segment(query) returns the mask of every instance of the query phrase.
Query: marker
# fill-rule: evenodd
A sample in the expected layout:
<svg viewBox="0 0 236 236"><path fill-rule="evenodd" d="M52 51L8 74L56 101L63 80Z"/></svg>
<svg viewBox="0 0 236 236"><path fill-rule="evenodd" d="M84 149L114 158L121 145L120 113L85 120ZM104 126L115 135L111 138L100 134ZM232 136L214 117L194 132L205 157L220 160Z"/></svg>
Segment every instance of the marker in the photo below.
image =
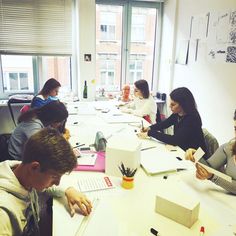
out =
<svg viewBox="0 0 236 236"><path fill-rule="evenodd" d="M201 226L200 231L200 232L199 236L203 236L205 234L205 230L204 226Z"/></svg>
<svg viewBox="0 0 236 236"><path fill-rule="evenodd" d="M151 228L150 231L153 235L157 236L158 235L158 231L153 228Z"/></svg>

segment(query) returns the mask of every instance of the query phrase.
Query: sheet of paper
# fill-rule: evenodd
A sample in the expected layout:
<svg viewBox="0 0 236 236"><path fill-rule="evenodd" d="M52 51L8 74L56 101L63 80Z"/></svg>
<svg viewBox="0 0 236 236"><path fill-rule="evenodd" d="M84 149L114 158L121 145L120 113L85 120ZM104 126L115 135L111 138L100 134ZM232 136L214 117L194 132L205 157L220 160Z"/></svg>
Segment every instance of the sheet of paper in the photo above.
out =
<svg viewBox="0 0 236 236"><path fill-rule="evenodd" d="M99 235L114 236L118 236L119 234L119 228L117 222L116 216L112 209L112 208L109 203L106 199L98 199L96 203L92 204L96 207L94 207L92 212L89 216L84 218L84 219L79 226L79 227L75 235L78 236L86 236L97 235L99 231Z"/></svg>
<svg viewBox="0 0 236 236"><path fill-rule="evenodd" d="M184 160L180 161L176 158L176 156L175 152L168 152L164 150L159 150L155 149L151 149L144 151L141 152L141 164L145 170L148 174L155 174L172 171L175 171L179 169L188 169L193 165L187 161Z"/></svg>
<svg viewBox="0 0 236 236"><path fill-rule="evenodd" d="M220 177L221 178L229 182L232 182L232 177L229 176L221 172L214 169L199 162L197 163L202 166L204 168L209 172Z"/></svg>
<svg viewBox="0 0 236 236"><path fill-rule="evenodd" d="M78 158L77 159L77 164L80 165L87 165L94 166L97 158L97 154L93 153L84 153Z"/></svg>
<svg viewBox="0 0 236 236"><path fill-rule="evenodd" d="M201 148L200 146L196 151L193 156L194 156L195 162L197 162L202 158L205 153Z"/></svg>

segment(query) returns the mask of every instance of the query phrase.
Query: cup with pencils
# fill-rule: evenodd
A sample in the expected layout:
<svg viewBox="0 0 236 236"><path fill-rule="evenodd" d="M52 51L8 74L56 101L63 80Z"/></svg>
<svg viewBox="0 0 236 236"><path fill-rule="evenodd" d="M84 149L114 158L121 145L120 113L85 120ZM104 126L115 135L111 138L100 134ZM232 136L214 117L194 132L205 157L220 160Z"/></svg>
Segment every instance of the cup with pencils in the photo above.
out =
<svg viewBox="0 0 236 236"><path fill-rule="evenodd" d="M122 162L120 166L118 166L118 167L123 176L122 179L122 181L121 186L126 189L132 189L134 186L134 176L137 170L137 168L135 169L130 169L132 168L125 167L123 163Z"/></svg>

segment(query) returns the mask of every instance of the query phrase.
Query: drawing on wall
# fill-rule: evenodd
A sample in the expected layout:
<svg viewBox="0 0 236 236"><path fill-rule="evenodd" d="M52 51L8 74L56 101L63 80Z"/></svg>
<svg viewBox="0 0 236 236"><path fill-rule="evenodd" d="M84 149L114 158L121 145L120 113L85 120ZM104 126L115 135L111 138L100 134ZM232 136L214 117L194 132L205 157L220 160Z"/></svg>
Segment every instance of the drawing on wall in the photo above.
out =
<svg viewBox="0 0 236 236"><path fill-rule="evenodd" d="M227 46L227 51L226 62L236 63L236 46L229 46L228 48Z"/></svg>
<svg viewBox="0 0 236 236"><path fill-rule="evenodd" d="M192 17L191 18L190 31L190 35L191 39L199 39L203 40L207 38L206 37L208 33L209 15L207 14L205 15L200 15Z"/></svg>
<svg viewBox="0 0 236 236"><path fill-rule="evenodd" d="M176 64L180 64L185 65L188 63L188 59L189 47L189 40L181 40L179 43L179 44L176 60Z"/></svg>
<svg viewBox="0 0 236 236"><path fill-rule="evenodd" d="M228 12L221 12L223 13L219 14L218 21L217 32L216 39L217 43L228 43L229 41L229 25L230 13Z"/></svg>
<svg viewBox="0 0 236 236"><path fill-rule="evenodd" d="M232 11L230 17L230 27L229 38L229 42L232 43L236 43L236 11Z"/></svg>

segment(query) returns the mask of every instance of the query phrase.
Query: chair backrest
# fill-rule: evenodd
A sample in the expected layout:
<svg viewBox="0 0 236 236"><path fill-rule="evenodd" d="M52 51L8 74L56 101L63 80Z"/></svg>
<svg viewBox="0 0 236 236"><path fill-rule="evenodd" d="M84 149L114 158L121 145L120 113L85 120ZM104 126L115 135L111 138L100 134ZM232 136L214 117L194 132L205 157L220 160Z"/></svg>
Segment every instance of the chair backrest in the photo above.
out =
<svg viewBox="0 0 236 236"><path fill-rule="evenodd" d="M217 140L207 129L203 128L202 131L203 129L204 138L206 146L207 152L207 157L209 157L213 155L216 150L219 146L219 144Z"/></svg>
<svg viewBox="0 0 236 236"><path fill-rule="evenodd" d="M8 152L8 144L11 134L0 134L0 162L6 160L11 159Z"/></svg>
<svg viewBox="0 0 236 236"><path fill-rule="evenodd" d="M16 127L16 124L13 111L12 106L12 104L20 104L18 105L22 104L22 106L26 104L30 104L33 97L33 95L14 95L10 97L7 104L8 104L9 111L13 122Z"/></svg>

